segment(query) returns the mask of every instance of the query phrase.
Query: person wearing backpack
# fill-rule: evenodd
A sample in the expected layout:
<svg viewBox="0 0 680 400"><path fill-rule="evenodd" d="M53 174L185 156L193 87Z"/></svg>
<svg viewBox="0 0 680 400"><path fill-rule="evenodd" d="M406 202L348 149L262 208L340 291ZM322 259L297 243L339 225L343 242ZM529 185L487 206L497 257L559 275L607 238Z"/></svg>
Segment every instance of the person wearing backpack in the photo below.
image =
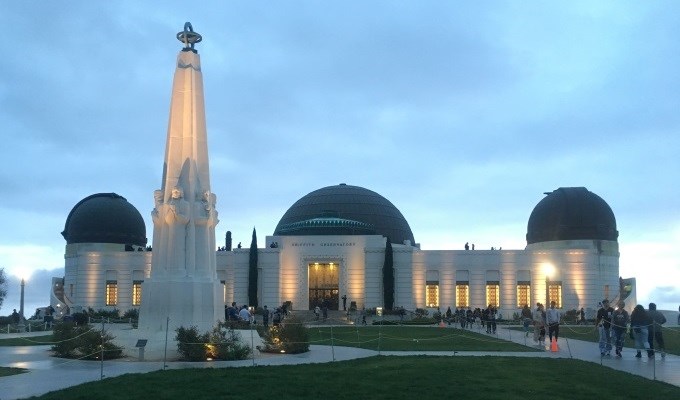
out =
<svg viewBox="0 0 680 400"><path fill-rule="evenodd" d="M661 353L661 357L665 359L665 350L664 341L662 333L662 329L661 325L665 323L666 319L664 315L658 311L655 303L649 303L648 314L652 321L648 334L648 340L650 348L653 355L654 347L654 340L656 339L657 344L657 348Z"/></svg>
<svg viewBox="0 0 680 400"><path fill-rule="evenodd" d="M615 351L616 357L622 357L622 351L625 339L625 335L629 321L629 316L627 312L624 308L625 304L622 300L618 304L618 308L614 310L611 319L611 325L613 334L615 341Z"/></svg>

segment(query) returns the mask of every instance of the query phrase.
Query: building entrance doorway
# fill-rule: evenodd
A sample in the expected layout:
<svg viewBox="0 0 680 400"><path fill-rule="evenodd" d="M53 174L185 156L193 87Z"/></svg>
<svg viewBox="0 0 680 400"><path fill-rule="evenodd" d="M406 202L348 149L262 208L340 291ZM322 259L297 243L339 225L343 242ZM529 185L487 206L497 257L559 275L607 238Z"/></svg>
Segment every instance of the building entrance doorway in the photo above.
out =
<svg viewBox="0 0 680 400"><path fill-rule="evenodd" d="M338 271L339 267L337 263L311 263L308 265L309 283L309 309L311 310L318 306L322 308L324 304L331 310L339 310L339 276Z"/></svg>

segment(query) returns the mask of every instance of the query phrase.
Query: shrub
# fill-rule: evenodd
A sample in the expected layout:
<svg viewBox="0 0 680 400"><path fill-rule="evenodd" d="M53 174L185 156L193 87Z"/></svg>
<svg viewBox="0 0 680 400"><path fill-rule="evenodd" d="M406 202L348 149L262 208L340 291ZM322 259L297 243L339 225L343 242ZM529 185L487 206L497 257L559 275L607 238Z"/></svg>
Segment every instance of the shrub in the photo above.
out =
<svg viewBox="0 0 680 400"><path fill-rule="evenodd" d="M176 333L176 339L179 352L183 360L192 361L204 361L209 358L217 360L241 360L247 358L250 354L250 348L241 342L239 336L235 333L233 329L228 329L226 325L222 323L217 325L211 332L200 334L196 326L192 326L188 328L182 327L177 328Z"/></svg>
<svg viewBox="0 0 680 400"><path fill-rule="evenodd" d="M100 359L102 346L104 349L104 359L113 359L122 357L123 352L121 348L112 343L114 337L108 333L96 330L86 325L79 326L72 322L64 322L54 325L53 340L56 342L51 349L57 357L90 359L91 360Z"/></svg>
<svg viewBox="0 0 680 400"><path fill-rule="evenodd" d="M178 351L184 360L191 361L205 361L207 357L206 352L206 345L209 341L209 336L207 333L199 334L197 326L191 326L188 328L181 326L176 329L176 338Z"/></svg>
<svg viewBox="0 0 680 400"><path fill-rule="evenodd" d="M90 317L97 318L119 319L120 317L120 313L118 309L109 310L101 309L100 309L95 312L91 312L89 313Z"/></svg>
<svg viewBox="0 0 680 400"><path fill-rule="evenodd" d="M415 310L416 318L420 318L425 317L429 315L429 311L425 309L421 308L418 308Z"/></svg>
<svg viewBox="0 0 680 400"><path fill-rule="evenodd" d="M578 313L577 309L567 310L563 317L563 322L568 323L566 322L572 323L576 323L578 320Z"/></svg>
<svg viewBox="0 0 680 400"><path fill-rule="evenodd" d="M263 339L265 346L261 351L266 352L274 352L278 353L282 352L296 354L309 351L309 334L307 329L299 318L295 316L290 316L285 322L278 326L274 326L264 333Z"/></svg>
<svg viewBox="0 0 680 400"><path fill-rule="evenodd" d="M86 325L88 322L88 315L82 312L78 312L71 315L72 321L78 325Z"/></svg>
<svg viewBox="0 0 680 400"><path fill-rule="evenodd" d="M225 360L239 360L246 359L251 353L251 348L245 344L241 342L239 335L232 329L229 329L223 324L218 324L213 330L210 336L210 343L207 347L207 352L210 357L214 359Z"/></svg>
<svg viewBox="0 0 680 400"><path fill-rule="evenodd" d="M139 313L138 309L129 309L123 314L122 318L125 319L139 320Z"/></svg>

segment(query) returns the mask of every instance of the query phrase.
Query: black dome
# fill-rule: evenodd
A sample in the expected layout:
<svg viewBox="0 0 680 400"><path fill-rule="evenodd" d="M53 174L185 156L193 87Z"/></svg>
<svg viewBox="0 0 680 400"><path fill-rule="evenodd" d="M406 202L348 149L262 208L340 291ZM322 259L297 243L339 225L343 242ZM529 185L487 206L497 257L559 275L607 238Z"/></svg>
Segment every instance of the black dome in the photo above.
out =
<svg viewBox="0 0 680 400"><path fill-rule="evenodd" d="M109 243L144 246L147 244L146 229L144 221L138 210L123 197L114 193L99 193L87 197L76 204L69 214L62 234L68 244L77 243Z"/></svg>
<svg viewBox="0 0 680 400"><path fill-rule="evenodd" d="M600 240L617 241L618 235L615 217L610 207L602 198L582 187L568 187L558 189L549 194L536 205L529 219L526 238L528 244L551 241L568 240Z"/></svg>
<svg viewBox="0 0 680 400"><path fill-rule="evenodd" d="M273 235L293 236L298 235L381 235L389 238L392 243L403 244L405 240L409 240L411 244L415 244L413 234L408 223L398 209L389 201L377 193L361 187L342 184L319 189L306 195L293 204L280 220Z"/></svg>

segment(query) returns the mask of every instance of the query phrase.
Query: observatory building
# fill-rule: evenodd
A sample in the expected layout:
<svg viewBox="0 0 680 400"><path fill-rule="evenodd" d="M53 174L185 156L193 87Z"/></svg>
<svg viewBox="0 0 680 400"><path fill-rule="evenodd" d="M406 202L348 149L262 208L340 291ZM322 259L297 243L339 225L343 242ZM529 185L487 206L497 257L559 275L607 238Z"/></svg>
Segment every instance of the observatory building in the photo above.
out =
<svg viewBox="0 0 680 400"><path fill-rule="evenodd" d="M250 249L232 248L230 243L215 243L217 223L216 196L211 194L200 60L194 46L201 38L188 23L178 37L185 45L177 59L161 189L153 192L154 246L148 246L145 223L138 209L117 193L95 193L77 202L67 217L62 234L66 241L65 276L52 279L51 302L59 316L85 309L140 309L140 329L160 330L168 317L179 324L207 327L223 316L223 306L231 303L255 305L249 299L249 285L256 285L257 305L273 307L290 301L293 309L306 310L323 303L331 309L341 309L343 296L360 308L395 307L440 309L496 306L504 317L510 317L525 305L555 301L560 309L593 309L603 298L618 299L620 294L618 233L614 213L602 198L583 187L561 187L549 193L536 204L528 218L525 249L480 250L472 248L457 250L421 250L405 216L390 200L366 188L342 183L311 191L289 207L257 253L257 281L250 282L249 263ZM385 264L391 264L389 281L385 279ZM392 294L392 304L386 304L386 290Z"/></svg>

